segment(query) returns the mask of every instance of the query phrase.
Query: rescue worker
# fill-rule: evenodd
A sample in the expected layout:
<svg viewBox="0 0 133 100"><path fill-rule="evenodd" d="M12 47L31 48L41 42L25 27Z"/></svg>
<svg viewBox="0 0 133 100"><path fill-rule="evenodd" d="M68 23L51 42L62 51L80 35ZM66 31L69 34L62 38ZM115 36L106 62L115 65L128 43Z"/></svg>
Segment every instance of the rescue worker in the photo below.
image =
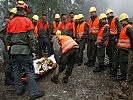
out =
<svg viewBox="0 0 133 100"><path fill-rule="evenodd" d="M0 53L1 57L0 58L2 58L2 62L4 67L5 75L5 85L14 85L13 77L13 73L12 69L11 60L10 52L5 49L6 45L5 41L7 36L7 34L6 29L9 22L9 21L13 19L17 11L17 8L13 8L10 10L9 17L9 18L4 20L3 24L2 22L2 27L0 31L2 32L0 32L1 36L1 41L2 39L1 43L0 41L1 45L0 44L1 48L0 52L1 54Z"/></svg>
<svg viewBox="0 0 133 100"><path fill-rule="evenodd" d="M24 93L25 89L25 85L22 83L21 78L22 67L25 72L27 77L28 77L28 90L30 98L32 100L36 98L41 97L45 94L44 93L43 91L39 91L38 88L37 84L36 84L34 71L32 58L31 54L33 54L33 56L35 56L34 49L35 46L34 35L33 31L34 27L31 21L31 20L26 17L30 12L30 10L28 6L25 2L21 1L18 1L17 8L17 12L15 17L9 22L6 30L8 33L7 39L6 40L7 46L7 50L11 49L10 50L10 53L12 57L12 65L13 69L14 79L15 84L16 92L17 95L21 95Z"/></svg>
<svg viewBox="0 0 133 100"><path fill-rule="evenodd" d="M130 50L129 57L128 56L129 60L128 63L127 76L126 81L129 83L133 82L133 50Z"/></svg>
<svg viewBox="0 0 133 100"><path fill-rule="evenodd" d="M87 36L89 31L88 28L88 24L85 22L83 14L78 14L78 21L77 32L76 37L77 35L76 39L77 38L76 42L77 41L79 45L79 54L78 52L79 56L78 61L78 66L81 66L83 62L83 52L85 48L85 46L86 34Z"/></svg>
<svg viewBox="0 0 133 100"><path fill-rule="evenodd" d="M39 21L39 16L37 15L33 15L32 18L32 22L34 26L34 35L35 41L36 47L35 45L36 51L36 56L38 57L39 52L38 39L37 41L38 37L38 29L37 24Z"/></svg>
<svg viewBox="0 0 133 100"><path fill-rule="evenodd" d="M61 30L62 34L67 35L73 37L73 32L72 25L68 22L66 14L62 14L61 17L61 21L62 21L61 25L59 29Z"/></svg>
<svg viewBox="0 0 133 100"><path fill-rule="evenodd" d="M70 12L69 15L69 21L68 21L72 26L72 38L74 38L74 37L75 33L74 35L75 29L74 31L75 27L74 14L74 12Z"/></svg>
<svg viewBox="0 0 133 100"><path fill-rule="evenodd" d="M63 81L64 83L68 83L69 77L70 76L71 76L73 69L75 62L76 64L77 52L79 47L77 43L69 36L63 35L61 35L61 31L57 30L56 34L57 35L52 37L51 41L53 44L54 53L55 59L58 65L57 70L56 68L56 73L51 79L51 81L55 83L56 84L58 84L58 80L59 74L65 70L65 76L63 77ZM65 67L67 66L67 68ZM65 69L66 68L66 71Z"/></svg>
<svg viewBox="0 0 133 100"><path fill-rule="evenodd" d="M60 26L61 27L60 15L59 14L55 14L55 20L53 22L52 26L53 34L56 35L56 31L59 30Z"/></svg>
<svg viewBox="0 0 133 100"><path fill-rule="evenodd" d="M98 62L98 66L95 66L95 70L94 68L93 72L102 72L100 71L104 70L104 65L105 51L106 46L107 48L109 37L110 32L109 25L107 23L107 17L105 13L101 13L103 14L100 14L99 18L100 22L99 21L100 28L99 26L99 31L96 42L97 50L97 56Z"/></svg>
<svg viewBox="0 0 133 100"><path fill-rule="evenodd" d="M0 37L0 66L2 66L4 64L5 60L4 59L5 47L4 43ZM6 79L6 73L5 76L5 84L8 82L6 81L8 77ZM4 66L4 68L5 68L5 67Z"/></svg>
<svg viewBox="0 0 133 100"><path fill-rule="evenodd" d="M42 58L43 56L43 54L41 53L45 52L47 46L48 53L48 56L52 55L52 50L49 37L50 36L49 29L49 25L47 21L46 22L47 18L46 14L43 14L41 19L42 20L37 23L38 31L38 39L39 53L39 58Z"/></svg>
<svg viewBox="0 0 133 100"><path fill-rule="evenodd" d="M121 29L122 28L120 23L118 19L114 17L116 16L113 15L113 10L111 9L107 9L106 13L108 21L108 23L110 27L110 28L109 43L107 49L107 51L106 51L109 58L109 65L105 65L110 67L109 72L111 75L116 76L117 75L118 63L118 53L117 44L119 36Z"/></svg>
<svg viewBox="0 0 133 100"><path fill-rule="evenodd" d="M77 35L76 37L77 32L78 20L78 15L75 15L74 18L74 23L73 36L76 41L76 39Z"/></svg>
<svg viewBox="0 0 133 100"><path fill-rule="evenodd" d="M119 50L119 62L121 74L118 75L117 73L117 80L120 81L126 80L127 72L131 71L127 69L129 68L128 65L128 57L130 49L133 50L133 27L127 22L129 22L129 18L127 14L126 13L122 13L119 17L119 20L123 27L120 34L117 46L118 46Z"/></svg>
<svg viewBox="0 0 133 100"><path fill-rule="evenodd" d="M131 21L129 23L133 28L133 22Z"/></svg>
<svg viewBox="0 0 133 100"><path fill-rule="evenodd" d="M74 12L70 12L69 15L69 20L72 24L74 21Z"/></svg>
<svg viewBox="0 0 133 100"><path fill-rule="evenodd" d="M127 73L127 77L126 80L128 84L129 82L129 84L133 82L133 50L131 48L129 55L128 66ZM129 23L133 28L133 22L131 21Z"/></svg>
<svg viewBox="0 0 133 100"><path fill-rule="evenodd" d="M88 61L84 64L87 65L89 67L94 66L95 65L96 57L96 47L95 43L97 38L97 35L99 31L99 19L96 12L96 8L94 7L90 7L89 12L91 16L89 20L89 35L87 43L87 55Z"/></svg>
<svg viewBox="0 0 133 100"><path fill-rule="evenodd" d="M36 40L38 36L38 29L37 24L39 20L39 16L37 15L33 15L32 20L32 22L34 26L34 36Z"/></svg>
<svg viewBox="0 0 133 100"><path fill-rule="evenodd" d="M4 34L6 34L6 30L5 32L6 28L7 23L6 25L7 22L7 19L6 17L2 23L2 26L0 32L0 66L3 66L5 61L4 57L5 55L5 39ZM4 23L4 24L3 25L3 23Z"/></svg>
<svg viewBox="0 0 133 100"><path fill-rule="evenodd" d="M13 18L17 11L17 8L13 8L10 10L9 17L6 17L2 23L2 26L0 30L0 36L6 46L5 42L6 36L6 28L8 23L12 18L13 20Z"/></svg>

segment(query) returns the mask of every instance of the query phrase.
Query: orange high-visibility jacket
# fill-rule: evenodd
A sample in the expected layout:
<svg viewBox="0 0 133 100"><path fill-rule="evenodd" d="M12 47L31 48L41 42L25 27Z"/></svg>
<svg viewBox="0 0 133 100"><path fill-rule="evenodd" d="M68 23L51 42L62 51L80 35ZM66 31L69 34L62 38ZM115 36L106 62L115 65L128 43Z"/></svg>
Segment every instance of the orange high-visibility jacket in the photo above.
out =
<svg viewBox="0 0 133 100"><path fill-rule="evenodd" d="M117 48L131 48L131 45L130 40L126 33L128 27L131 27L131 25L129 24L125 26L121 31L120 35L117 46L119 47Z"/></svg>
<svg viewBox="0 0 133 100"><path fill-rule="evenodd" d="M34 37L37 38L38 36L38 29L37 24L34 28Z"/></svg>
<svg viewBox="0 0 133 100"><path fill-rule="evenodd" d="M72 26L68 21L64 24L65 23L61 23L61 25L59 29L62 31L63 30L72 30Z"/></svg>
<svg viewBox="0 0 133 100"><path fill-rule="evenodd" d="M57 26L56 21L53 21L53 33L55 34L57 30L60 30L61 24L61 22L59 22Z"/></svg>
<svg viewBox="0 0 133 100"><path fill-rule="evenodd" d="M99 17L96 17L93 23L90 17L89 24L89 33L94 34L96 34L97 35L99 31Z"/></svg>
<svg viewBox="0 0 133 100"><path fill-rule="evenodd" d="M83 35L86 22L85 21L83 22L77 26L77 29L76 38L79 38L80 39Z"/></svg>
<svg viewBox="0 0 133 100"><path fill-rule="evenodd" d="M110 34L115 34L113 35L118 34L116 23L115 24L116 18L113 18L110 24L109 23L110 29Z"/></svg>
<svg viewBox="0 0 133 100"><path fill-rule="evenodd" d="M103 38L104 34L104 31L107 26L110 26L107 24L105 24L100 30L98 34L96 43L99 44ZM110 39L108 39L102 44L105 46L109 45L108 44L108 40Z"/></svg>
<svg viewBox="0 0 133 100"><path fill-rule="evenodd" d="M68 23L72 25L72 28L74 34L75 32L75 22L73 21L68 21Z"/></svg>
<svg viewBox="0 0 133 100"><path fill-rule="evenodd" d="M62 50L62 54L64 54L71 50L74 46L78 46L78 44L69 36L64 35L60 35L58 36L57 36L60 42L61 50Z"/></svg>
<svg viewBox="0 0 133 100"><path fill-rule="evenodd" d="M7 27L6 31L13 34L18 34L22 32L27 32L34 29L34 26L30 19L26 18L28 17L22 17L18 16L16 17L11 20L10 21L7 26ZM21 27L20 28L20 26L21 26Z"/></svg>
<svg viewBox="0 0 133 100"><path fill-rule="evenodd" d="M37 23L38 30L39 29L45 29L45 30L49 29L49 24L46 22L44 25L41 21Z"/></svg>

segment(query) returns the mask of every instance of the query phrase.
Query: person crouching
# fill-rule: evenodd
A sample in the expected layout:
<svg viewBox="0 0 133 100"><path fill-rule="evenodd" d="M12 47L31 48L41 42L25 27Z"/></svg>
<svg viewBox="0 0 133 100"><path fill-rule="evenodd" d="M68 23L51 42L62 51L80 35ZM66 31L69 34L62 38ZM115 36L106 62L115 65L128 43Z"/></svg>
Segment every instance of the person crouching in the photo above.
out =
<svg viewBox="0 0 133 100"><path fill-rule="evenodd" d="M62 35L61 36L61 32L62 31L58 30L57 29L56 36L52 36L51 41L53 43L54 55L56 61L58 65L57 70L56 68L56 73L51 79L51 81L55 83L56 84L58 84L58 80L59 74L65 70L65 68L66 68L65 75L63 78L63 82L66 83L68 83L69 76L71 76L74 66L74 65L76 62L77 54L79 46L78 45L70 36ZM66 67L67 66L67 69Z"/></svg>

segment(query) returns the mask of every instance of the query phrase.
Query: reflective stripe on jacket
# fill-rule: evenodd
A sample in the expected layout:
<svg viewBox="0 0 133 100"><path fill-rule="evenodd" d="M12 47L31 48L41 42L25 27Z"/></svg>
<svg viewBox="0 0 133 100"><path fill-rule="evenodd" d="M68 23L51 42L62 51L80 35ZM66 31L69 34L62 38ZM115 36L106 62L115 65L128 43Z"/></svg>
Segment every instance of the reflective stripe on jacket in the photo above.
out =
<svg viewBox="0 0 133 100"><path fill-rule="evenodd" d="M131 48L131 45L130 40L126 33L128 27L130 27L132 26L128 24L128 25L125 26L122 30L120 34L120 35L117 46L119 47L117 48Z"/></svg>
<svg viewBox="0 0 133 100"><path fill-rule="evenodd" d="M89 24L89 33L92 34L98 34L99 30L99 17L96 17L93 23L90 17Z"/></svg>
<svg viewBox="0 0 133 100"><path fill-rule="evenodd" d="M53 21L53 33L55 34L57 30L59 30L61 26L61 22L57 23L59 24L57 25L56 21Z"/></svg>
<svg viewBox="0 0 133 100"><path fill-rule="evenodd" d="M62 50L62 54L64 54L68 52L70 50L75 46L79 46L78 45L70 36L63 35L59 35L61 36L57 36L60 42L61 50Z"/></svg>
<svg viewBox="0 0 133 100"><path fill-rule="evenodd" d="M86 22L85 21L83 22L77 26L77 31L76 38L79 38L80 39L83 35Z"/></svg>
<svg viewBox="0 0 133 100"><path fill-rule="evenodd" d="M113 18L110 24L109 23L110 27L110 34L118 34L116 23L115 24L116 18Z"/></svg>
<svg viewBox="0 0 133 100"><path fill-rule="evenodd" d="M110 26L107 24L105 24L100 30L98 34L97 40L96 43L99 44L103 38L104 34L104 31L107 26ZM102 44L105 46L109 45L108 44L108 40L110 39L108 39Z"/></svg>

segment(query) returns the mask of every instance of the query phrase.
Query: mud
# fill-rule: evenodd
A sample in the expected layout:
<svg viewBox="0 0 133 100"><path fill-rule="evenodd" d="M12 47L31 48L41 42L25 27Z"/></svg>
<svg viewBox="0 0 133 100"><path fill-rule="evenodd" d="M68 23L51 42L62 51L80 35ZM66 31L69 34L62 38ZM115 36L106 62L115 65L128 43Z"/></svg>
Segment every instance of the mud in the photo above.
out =
<svg viewBox="0 0 133 100"><path fill-rule="evenodd" d="M72 76L70 77L69 82L68 84L63 83L62 78L64 75L64 73L61 74L59 78L59 84L55 84L50 81L53 71L50 72L43 76L39 79L38 78L37 83L40 89L45 91L45 96L44 96L41 98L35 100L133 100L133 89L132 84L126 84L126 82L118 82L112 77L108 74L108 68L105 69L105 71L98 73L93 73L93 67L88 67L84 65L80 66L75 65ZM13 86L5 86L4 83L4 74L2 66L0 69L0 100L28 100L28 92L26 91L24 95L20 96L17 96L15 93L15 87ZM84 57L85 62L86 61L86 57Z"/></svg>

